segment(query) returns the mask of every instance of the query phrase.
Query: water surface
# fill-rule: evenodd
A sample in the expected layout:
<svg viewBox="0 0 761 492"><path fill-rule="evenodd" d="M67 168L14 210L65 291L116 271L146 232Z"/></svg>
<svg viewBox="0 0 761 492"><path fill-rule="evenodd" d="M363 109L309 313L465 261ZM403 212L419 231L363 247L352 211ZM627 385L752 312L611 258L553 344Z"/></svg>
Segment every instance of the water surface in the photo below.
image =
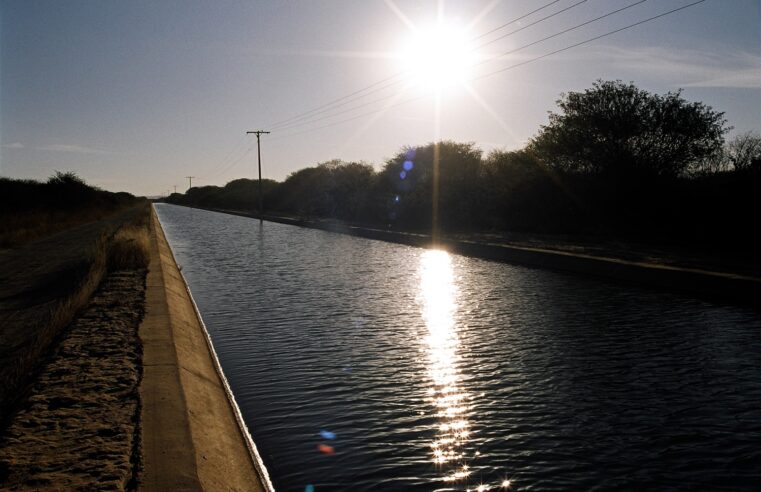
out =
<svg viewBox="0 0 761 492"><path fill-rule="evenodd" d="M752 310L706 302L679 295L336 234L199 210L160 204L156 207L171 245L189 283L245 419L278 490L418 490L581 490L758 489L761 479L761 316Z"/></svg>

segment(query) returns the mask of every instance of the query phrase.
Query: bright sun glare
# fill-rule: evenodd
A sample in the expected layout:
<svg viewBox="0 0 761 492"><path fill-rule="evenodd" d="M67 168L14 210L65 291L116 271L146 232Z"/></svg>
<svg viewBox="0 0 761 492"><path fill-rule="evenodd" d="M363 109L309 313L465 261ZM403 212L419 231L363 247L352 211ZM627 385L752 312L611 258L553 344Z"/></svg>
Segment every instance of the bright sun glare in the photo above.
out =
<svg viewBox="0 0 761 492"><path fill-rule="evenodd" d="M475 53L472 45L467 38L464 30L450 24L439 23L431 26L416 28L409 39L404 43L400 53L402 66L411 83L424 88L438 91L466 81L471 67L475 60Z"/></svg>

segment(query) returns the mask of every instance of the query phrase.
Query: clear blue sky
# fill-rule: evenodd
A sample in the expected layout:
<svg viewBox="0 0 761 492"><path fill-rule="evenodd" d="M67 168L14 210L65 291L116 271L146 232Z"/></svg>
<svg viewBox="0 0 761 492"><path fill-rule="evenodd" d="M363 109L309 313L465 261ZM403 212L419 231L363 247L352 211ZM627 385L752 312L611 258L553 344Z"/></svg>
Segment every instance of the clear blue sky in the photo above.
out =
<svg viewBox="0 0 761 492"><path fill-rule="evenodd" d="M0 176L43 179L56 170L76 172L93 185L151 196L187 187L186 175L197 176L194 185L222 184L234 178L255 176L256 156L253 137L243 135L246 130L264 128L398 73L403 46L411 31L402 17L419 28L435 21L439 11L448 24L471 25L471 39L548 2L536 0L395 2L339 0L275 2L111 1L1 1L0 9ZM392 100L371 102L395 95L409 80L333 110L345 113L263 136L264 176L282 180L292 171L330 159L363 160L379 166L405 145L425 144L436 137L474 142L483 150L520 148L545 121L561 92L587 89L597 78L633 81L642 88L661 93L684 87L683 96L725 112L734 133L761 129L761 17L759 0L709 0L696 6L597 41L481 80L469 81L470 91L456 84L444 90L437 120L433 91L410 86L397 102L419 95L422 99L326 128L319 127L379 109ZM508 51L635 2L631 0L590 0L530 27L526 25L574 4L579 0L561 0L539 12L475 42L481 43L518 29L523 30L476 50L481 60ZM471 69L473 76L514 64L687 4L692 0L650 0L600 21Z"/></svg>

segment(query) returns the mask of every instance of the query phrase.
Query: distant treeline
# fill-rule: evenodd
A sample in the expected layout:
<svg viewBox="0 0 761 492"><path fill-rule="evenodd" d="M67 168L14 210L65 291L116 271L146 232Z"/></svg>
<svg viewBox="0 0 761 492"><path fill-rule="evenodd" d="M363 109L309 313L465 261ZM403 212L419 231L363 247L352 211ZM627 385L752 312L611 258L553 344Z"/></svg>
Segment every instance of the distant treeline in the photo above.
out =
<svg viewBox="0 0 761 492"><path fill-rule="evenodd" d="M586 92L565 94L558 102L562 112L550 116L550 120L523 150L493 152L485 156L474 144L446 141L402 149L377 171L370 164L335 160L296 171L281 182L264 180L263 189L265 213L294 215L306 218L330 218L362 224L420 231L431 230L435 173L438 168L438 222L443 232L512 231L590 235L654 243L679 243L698 249L712 249L757 255L761 248L761 138L754 134L740 135L726 145L723 135L729 130L722 115L701 104L685 102L678 92L655 96L619 82L599 82ZM194 187L184 194L172 194L165 201L187 205L253 211L258 207L258 186L255 180L237 179L223 187L211 186Z"/></svg>
<svg viewBox="0 0 761 492"><path fill-rule="evenodd" d="M137 203L139 199L129 193L123 192L114 193L91 186L73 172L57 172L45 182L30 180L19 180L0 177L0 247L15 246L74 225L103 217L123 208Z"/></svg>

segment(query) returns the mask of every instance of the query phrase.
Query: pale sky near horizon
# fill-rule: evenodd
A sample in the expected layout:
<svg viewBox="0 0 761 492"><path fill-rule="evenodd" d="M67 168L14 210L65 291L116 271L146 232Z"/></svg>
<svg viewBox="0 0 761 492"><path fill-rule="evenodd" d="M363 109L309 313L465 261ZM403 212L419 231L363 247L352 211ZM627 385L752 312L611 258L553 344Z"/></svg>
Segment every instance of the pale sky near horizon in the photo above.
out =
<svg viewBox="0 0 761 492"><path fill-rule="evenodd" d="M272 128L274 133L262 137L263 176L279 180L296 170L332 159L369 162L378 168L405 145L425 144L437 138L474 143L484 151L520 148L544 124L560 93L588 89L596 79L632 81L647 91L662 93L682 88L684 99L706 103L724 114L735 133L761 130L761 0L711 0L587 44L478 80L473 79L693 2L689 0L646 0L617 14L502 57L497 56L638 1L634 0L559 0L540 11L486 36L481 35L550 2L542 0L425 1L335 0L281 2L113 1L0 1L0 177L45 179L56 170L76 172L89 183L111 190L152 196L187 188L187 175L195 176L193 185L221 185L235 178L256 176L256 140L245 131ZM396 84L288 125L276 124L399 73L411 24L422 30L436 21L439 10L447 25L470 27L465 37L475 46L508 35L474 51L480 64L470 69L465 83L443 88L437 120L433 89L413 84L406 74ZM547 20L542 18L568 8Z"/></svg>

